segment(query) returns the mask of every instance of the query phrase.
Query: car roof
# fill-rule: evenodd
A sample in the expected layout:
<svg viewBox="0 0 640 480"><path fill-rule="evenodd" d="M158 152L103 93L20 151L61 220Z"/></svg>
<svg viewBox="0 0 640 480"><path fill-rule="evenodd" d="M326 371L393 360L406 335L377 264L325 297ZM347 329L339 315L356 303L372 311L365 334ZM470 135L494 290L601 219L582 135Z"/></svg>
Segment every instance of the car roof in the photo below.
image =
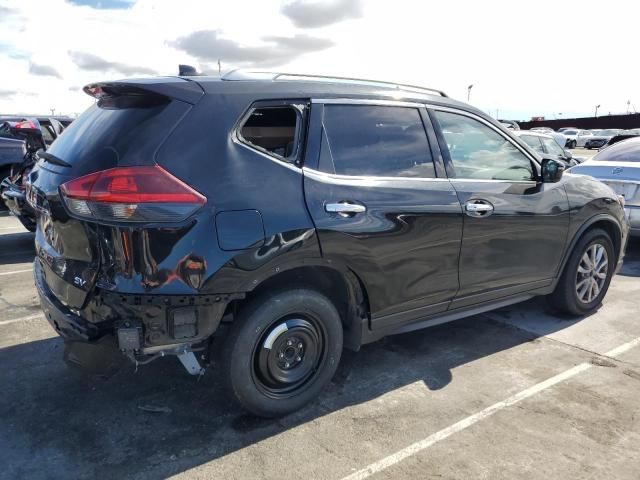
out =
<svg viewBox="0 0 640 480"><path fill-rule="evenodd" d="M485 118L491 118L482 111L465 103L454 100L438 89L374 80L269 72L260 72L236 70L222 76L175 76L127 79L107 82L99 82L85 86L85 91L94 87L119 85L146 88L157 93L174 95L180 99L194 103L202 92L209 94L243 95L258 100L293 98L308 98L329 99L334 98L371 99L401 102L428 103L459 108L476 114Z"/></svg>

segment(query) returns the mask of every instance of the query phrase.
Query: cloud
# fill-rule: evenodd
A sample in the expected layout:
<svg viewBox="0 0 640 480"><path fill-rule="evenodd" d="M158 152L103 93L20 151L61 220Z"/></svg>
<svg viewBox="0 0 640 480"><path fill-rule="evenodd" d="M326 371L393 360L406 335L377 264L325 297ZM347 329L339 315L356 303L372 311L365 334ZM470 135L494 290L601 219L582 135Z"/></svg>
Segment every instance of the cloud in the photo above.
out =
<svg viewBox="0 0 640 480"><path fill-rule="evenodd" d="M133 5L134 1L128 0L68 0L71 4L79 6L88 6L92 8L105 10L108 9L129 9Z"/></svg>
<svg viewBox="0 0 640 480"><path fill-rule="evenodd" d="M10 98L20 93L18 90L8 89L4 89L0 88L0 98L4 97L6 98Z"/></svg>
<svg viewBox="0 0 640 480"><path fill-rule="evenodd" d="M62 78L58 71L54 68L50 66L46 65L41 65L31 62L30 61L29 68L29 73L39 76L52 76L58 78Z"/></svg>
<svg viewBox="0 0 640 480"><path fill-rule="evenodd" d="M115 62L109 61L90 53L77 51L70 51L69 54L72 60L80 69L89 71L104 72L113 72L127 76L136 75L154 75L158 73L155 70L145 67L130 65L119 62Z"/></svg>
<svg viewBox="0 0 640 480"><path fill-rule="evenodd" d="M221 30L200 30L168 43L173 47L183 51L205 62L216 62L219 58L227 63L249 65L259 67L271 67L284 64L304 54L327 49L335 44L332 40L299 34L292 37L272 36L262 37L264 45L254 46L246 46L229 39L221 38Z"/></svg>
<svg viewBox="0 0 640 480"><path fill-rule="evenodd" d="M291 20L295 26L302 28L313 28L322 27L348 19L359 18L363 16L363 10L360 0L332 0L328 1L300 0L295 0L283 6L281 12Z"/></svg>

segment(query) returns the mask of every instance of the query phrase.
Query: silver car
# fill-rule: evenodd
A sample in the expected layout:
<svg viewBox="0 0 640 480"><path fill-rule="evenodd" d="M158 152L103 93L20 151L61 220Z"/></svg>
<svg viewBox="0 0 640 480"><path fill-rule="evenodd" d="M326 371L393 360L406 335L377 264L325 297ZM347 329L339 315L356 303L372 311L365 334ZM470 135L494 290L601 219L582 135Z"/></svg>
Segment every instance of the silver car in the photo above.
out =
<svg viewBox="0 0 640 480"><path fill-rule="evenodd" d="M640 236L640 136L619 142L602 150L591 159L570 169L570 173L588 175L600 180L609 186L619 195L623 196L625 200L625 208L626 216L630 223L632 236Z"/></svg>

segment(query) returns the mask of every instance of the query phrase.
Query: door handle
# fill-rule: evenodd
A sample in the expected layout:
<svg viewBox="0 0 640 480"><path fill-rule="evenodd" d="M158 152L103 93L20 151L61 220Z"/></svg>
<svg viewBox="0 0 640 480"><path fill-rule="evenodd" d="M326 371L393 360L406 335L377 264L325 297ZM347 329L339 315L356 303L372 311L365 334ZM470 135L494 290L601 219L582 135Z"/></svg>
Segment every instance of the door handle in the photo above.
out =
<svg viewBox="0 0 640 480"><path fill-rule="evenodd" d="M473 200L465 203L465 212L468 216L475 217L486 217L492 214L495 208L489 202L482 200Z"/></svg>
<svg viewBox="0 0 640 480"><path fill-rule="evenodd" d="M344 202L328 203L325 204L325 211L329 213L336 213L344 217L349 217L359 213L363 213L366 212L366 208L364 205L343 201Z"/></svg>

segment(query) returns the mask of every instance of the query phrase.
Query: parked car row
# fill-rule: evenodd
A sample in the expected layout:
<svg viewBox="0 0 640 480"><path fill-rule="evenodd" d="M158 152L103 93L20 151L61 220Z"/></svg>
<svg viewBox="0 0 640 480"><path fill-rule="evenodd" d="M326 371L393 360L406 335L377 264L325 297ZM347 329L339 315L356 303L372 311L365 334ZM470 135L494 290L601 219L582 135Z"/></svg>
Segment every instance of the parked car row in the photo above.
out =
<svg viewBox="0 0 640 480"><path fill-rule="evenodd" d="M65 127L61 120L65 121L66 125L72 123L62 118L42 117L38 118L8 117L4 116L0 124L0 196L2 202L23 225L28 231L36 231L35 213L26 200L26 182L30 172L38 158L38 152L43 156L47 157L44 152L58 137L63 131Z"/></svg>

